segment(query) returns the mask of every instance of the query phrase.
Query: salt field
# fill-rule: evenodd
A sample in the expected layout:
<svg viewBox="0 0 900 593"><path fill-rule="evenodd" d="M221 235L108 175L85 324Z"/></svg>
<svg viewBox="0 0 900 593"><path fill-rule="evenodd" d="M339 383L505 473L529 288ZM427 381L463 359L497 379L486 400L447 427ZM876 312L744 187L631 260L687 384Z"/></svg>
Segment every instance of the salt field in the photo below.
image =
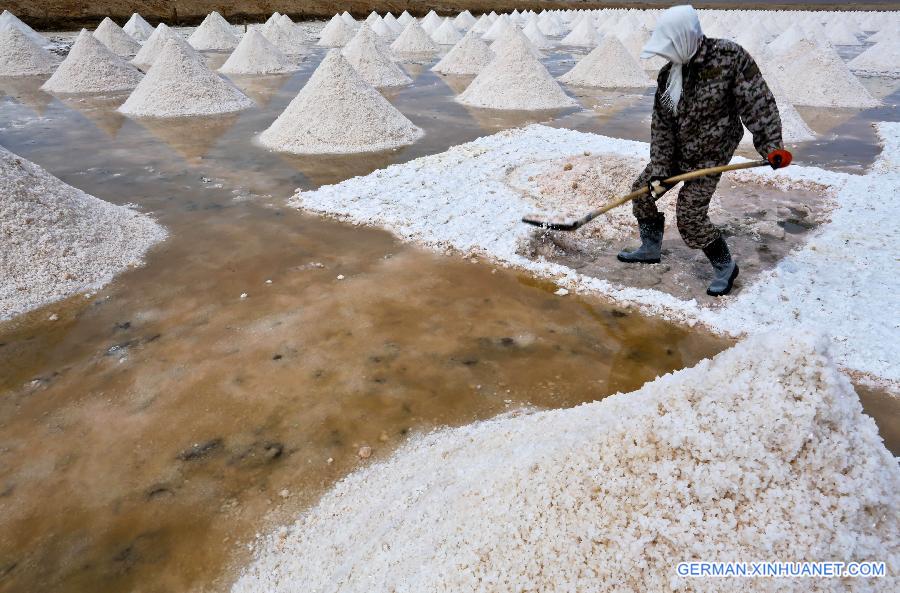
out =
<svg viewBox="0 0 900 593"><path fill-rule="evenodd" d="M287 592L492 591L895 591L900 577L900 331L891 312L898 309L896 193L900 188L900 74L897 59L898 12L699 11L705 35L735 40L752 53L779 106L790 167L725 173L708 210L742 267L731 295L708 297L709 263L678 236L674 190L657 203L668 219L660 264L622 265L615 253L637 242L636 223L627 204L574 232L552 232L520 223L526 213L570 219L628 192L647 160L660 57L641 59L660 10L472 12L336 14L330 19L303 22L290 13L246 21L213 11L193 28L136 16L103 20L81 31L37 32L6 11L0 21L0 593L163 591ZM693 560L884 561L885 577L688 580L674 573L677 562ZM748 131L735 159L759 159Z"/></svg>

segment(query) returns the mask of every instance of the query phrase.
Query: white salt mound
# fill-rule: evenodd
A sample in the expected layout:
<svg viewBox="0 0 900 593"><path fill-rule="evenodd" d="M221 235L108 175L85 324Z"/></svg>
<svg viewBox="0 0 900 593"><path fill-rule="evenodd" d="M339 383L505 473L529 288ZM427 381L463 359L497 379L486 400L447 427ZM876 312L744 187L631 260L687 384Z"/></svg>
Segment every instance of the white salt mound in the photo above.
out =
<svg viewBox="0 0 900 593"><path fill-rule="evenodd" d="M641 66L615 35L606 35L598 46L576 64L571 70L561 77L560 81L568 84L587 87L628 88L641 88L653 86L653 82L648 77Z"/></svg>
<svg viewBox="0 0 900 593"><path fill-rule="evenodd" d="M505 49L514 39L517 44L521 44L527 47L532 55L539 60L543 57L543 53L526 37L522 31L515 27L511 26L506 28L500 36L488 46L495 55L499 55L505 52Z"/></svg>
<svg viewBox="0 0 900 593"><path fill-rule="evenodd" d="M253 102L231 83L208 68L204 62L177 42L170 39L142 81L117 111L128 115L159 118L208 115L237 112L252 106Z"/></svg>
<svg viewBox="0 0 900 593"><path fill-rule="evenodd" d="M339 15L335 15L324 28L321 33L318 45L325 47L341 47L351 40L355 33L355 28L351 26Z"/></svg>
<svg viewBox="0 0 900 593"><path fill-rule="evenodd" d="M476 75L482 71L494 57L493 53L481 39L477 31L471 30L431 69L444 74L465 75Z"/></svg>
<svg viewBox="0 0 900 593"><path fill-rule="evenodd" d="M381 46L376 35L367 24L363 23L352 40L345 46L341 52L344 57L364 80L375 87L380 88L405 86L412 83L412 79L398 66L391 59L387 52Z"/></svg>
<svg viewBox="0 0 900 593"><path fill-rule="evenodd" d="M416 19L405 10L404 10L398 18L397 16L397 20L400 25L404 27L410 22L414 21Z"/></svg>
<svg viewBox="0 0 900 593"><path fill-rule="evenodd" d="M135 56L141 47L139 43L108 17L105 17L93 34L95 37L116 55L129 58Z"/></svg>
<svg viewBox="0 0 900 593"><path fill-rule="evenodd" d="M237 47L218 71L228 74L240 74L244 75L285 73L298 70L299 66L265 38L260 31L254 29L247 32L243 37Z"/></svg>
<svg viewBox="0 0 900 593"><path fill-rule="evenodd" d="M441 18L436 13L434 10L430 10L422 20L421 23L421 27L426 33L430 34L436 30L440 26L442 22Z"/></svg>
<svg viewBox="0 0 900 593"><path fill-rule="evenodd" d="M290 21L290 19L279 18L263 27L261 31L268 41L286 55L299 55L303 53L306 37L301 28Z"/></svg>
<svg viewBox="0 0 900 593"><path fill-rule="evenodd" d="M462 39L462 34L458 31L449 18L445 18L443 22L431 34L431 38L437 43L441 45L454 45Z"/></svg>
<svg viewBox="0 0 900 593"><path fill-rule="evenodd" d="M493 109L516 110L546 110L577 106L577 102L568 96L540 62L534 56L523 35L519 34L512 37L492 61L482 70L465 91L457 97L457 101L470 106Z"/></svg>
<svg viewBox="0 0 900 593"><path fill-rule="evenodd" d="M800 40L774 65L776 74L788 100L797 105L824 107L841 107L864 108L873 107L880 104L865 88L853 74L833 49L807 40Z"/></svg>
<svg viewBox="0 0 900 593"><path fill-rule="evenodd" d="M544 35L538 26L537 21L533 19L523 28L522 32L531 43L538 49L547 49L553 47L554 44Z"/></svg>
<svg viewBox="0 0 900 593"><path fill-rule="evenodd" d="M120 272L140 264L144 254L153 244L165 238L166 232L149 217L136 211L100 200L64 183L38 166L0 147L0 278L0 319L7 319L46 304L81 292L100 288Z"/></svg>
<svg viewBox="0 0 900 593"><path fill-rule="evenodd" d="M127 63L111 51L85 29L81 30L68 55L48 80L42 85L41 89L49 92L64 93L93 93L127 91L135 88L142 79L142 74L133 66Z"/></svg>
<svg viewBox="0 0 900 593"><path fill-rule="evenodd" d="M482 36L483 40L488 41L494 41L501 37L505 33L508 28L513 27L512 23L507 15L501 15L494 21Z"/></svg>
<svg viewBox="0 0 900 593"><path fill-rule="evenodd" d="M4 10L0 15L0 30L12 27L18 29L40 46L45 47L50 41L38 33L8 10Z"/></svg>
<svg viewBox="0 0 900 593"><path fill-rule="evenodd" d="M168 42L172 40L179 44L189 52L202 59L201 55L180 35L163 23L160 23L155 30L143 45L131 63L147 71L153 64Z"/></svg>
<svg viewBox="0 0 900 593"><path fill-rule="evenodd" d="M133 13L130 18L124 26L123 30L134 39L141 41L146 41L155 29L138 13Z"/></svg>
<svg viewBox="0 0 900 593"><path fill-rule="evenodd" d="M900 36L877 43L863 52L848 63L849 68L862 74L895 77L900 75Z"/></svg>
<svg viewBox="0 0 900 593"><path fill-rule="evenodd" d="M465 10L460 13L453 19L453 23L456 28L461 31L468 31L476 22L476 20L469 10Z"/></svg>
<svg viewBox="0 0 900 593"><path fill-rule="evenodd" d="M849 380L837 370L824 344L801 335L766 335L750 338L710 360L657 379L637 391L569 409L512 415L416 437L385 461L365 467L342 480L295 523L264 539L255 559L232 588L232 593L285 593L302 589L319 592L424 591L435 593L471 591L592 592L652 591L781 592L892 592L896 583L892 577L869 579L690 579L677 576L674 566L685 560L788 559L858 561L885 560L887 574L896 575L900 562L900 469L880 438L874 421L865 414Z"/></svg>
<svg viewBox="0 0 900 593"><path fill-rule="evenodd" d="M387 24L385 20L379 17L370 26L371 30L380 37L394 39L400 31L396 31Z"/></svg>
<svg viewBox="0 0 900 593"><path fill-rule="evenodd" d="M276 21L281 15L280 13L276 11L265 21L264 25L266 25Z"/></svg>
<svg viewBox="0 0 900 593"><path fill-rule="evenodd" d="M582 18L569 34L564 37L560 43L564 45L584 47L595 47L599 42L599 35L591 18Z"/></svg>
<svg viewBox="0 0 900 593"><path fill-rule="evenodd" d="M423 54L432 53L438 50L438 47L428 34L419 25L417 21L413 20L408 23L403 31L391 45L390 48L393 52L400 54Z"/></svg>
<svg viewBox="0 0 900 593"><path fill-rule="evenodd" d="M395 108L372 86L363 79L337 50L332 50L326 56L303 88L271 126L258 136L260 143L270 149L298 154L343 154L386 150L414 143L424 133Z"/></svg>
<svg viewBox="0 0 900 593"><path fill-rule="evenodd" d="M239 39L234 33L231 27L217 12L210 13L191 35L188 39L188 43L197 50L204 51L215 51L232 50L238 45ZM217 14L218 18L213 17Z"/></svg>
<svg viewBox="0 0 900 593"><path fill-rule="evenodd" d="M16 27L8 27L0 30L0 76L28 76L50 74L56 68L57 60L52 54L36 43L24 33Z"/></svg>
<svg viewBox="0 0 900 593"><path fill-rule="evenodd" d="M349 12L345 11L340 15L343 20L355 30L358 24Z"/></svg>

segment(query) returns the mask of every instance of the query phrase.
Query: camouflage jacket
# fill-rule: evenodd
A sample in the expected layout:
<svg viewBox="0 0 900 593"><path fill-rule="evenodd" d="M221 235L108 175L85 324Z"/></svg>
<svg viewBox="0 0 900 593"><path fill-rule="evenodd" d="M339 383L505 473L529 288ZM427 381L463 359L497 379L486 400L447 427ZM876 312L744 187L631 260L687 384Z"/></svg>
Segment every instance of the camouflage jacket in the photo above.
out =
<svg viewBox="0 0 900 593"><path fill-rule="evenodd" d="M742 121L752 134L757 151L764 156L772 150L782 147L781 122L775 100L752 57L741 46L728 40L703 37L696 54L683 68L683 88L676 114L660 101L667 84L671 63L663 67L659 73L651 126L651 175L667 176L672 172L726 164L731 158L743 136Z"/></svg>

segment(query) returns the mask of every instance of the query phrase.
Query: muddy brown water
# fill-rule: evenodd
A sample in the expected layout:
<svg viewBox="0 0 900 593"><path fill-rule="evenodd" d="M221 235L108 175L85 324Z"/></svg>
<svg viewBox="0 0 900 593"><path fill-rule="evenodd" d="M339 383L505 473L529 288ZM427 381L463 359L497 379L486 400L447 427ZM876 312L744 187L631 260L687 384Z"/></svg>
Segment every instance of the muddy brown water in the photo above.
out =
<svg viewBox="0 0 900 593"><path fill-rule="evenodd" d="M0 81L0 143L87 192L115 203L136 203L169 228L170 238L149 252L146 266L125 273L95 295L80 295L0 325L0 592L165 592L226 590L255 535L294 517L332 483L360 465L359 446L371 445L378 460L416 433L490 417L511 408L570 406L635 388L665 372L690 365L729 346L729 341L652 319L597 299L553 296L556 286L487 263L437 255L399 243L385 232L335 223L284 207L295 187L312 188L430 153L503 128L538 121L635 138L645 137L648 94L619 102L615 93L594 93L610 105L576 113L520 115L469 110L451 101L460 81L436 76L421 65L408 64L416 85L388 94L393 102L428 133L422 141L404 150L354 157L291 157L263 151L251 139L271 122L304 83L323 53L318 50L297 75L237 80L261 106L236 116L163 123L130 120L112 111L124 97L61 100L39 92L40 81ZM881 392L859 391L894 453L898 452L897 400ZM870 153L848 149L853 158L805 147L799 157L837 168L863 168ZM854 128L877 155L865 115L856 113L835 128ZM552 70L564 67L564 56L547 60Z"/></svg>

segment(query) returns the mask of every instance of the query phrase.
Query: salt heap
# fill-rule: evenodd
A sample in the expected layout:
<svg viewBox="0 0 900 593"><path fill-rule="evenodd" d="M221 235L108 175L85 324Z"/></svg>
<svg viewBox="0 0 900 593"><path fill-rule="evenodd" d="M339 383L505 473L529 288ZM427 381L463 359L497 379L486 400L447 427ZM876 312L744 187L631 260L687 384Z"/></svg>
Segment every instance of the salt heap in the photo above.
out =
<svg viewBox="0 0 900 593"><path fill-rule="evenodd" d="M180 44L190 52L194 53L198 58L200 55L193 47L188 44L186 40L163 23L160 23L155 30L141 48L131 63L145 70L149 70L169 40L173 40Z"/></svg>
<svg viewBox="0 0 900 593"><path fill-rule="evenodd" d="M281 15L274 21L264 26L262 32L268 41L286 55L299 55L303 53L304 45L306 38L302 30L291 21L288 17Z"/></svg>
<svg viewBox="0 0 900 593"><path fill-rule="evenodd" d="M389 26L385 20L379 17L370 25L370 29L381 38L387 38L394 39L399 33Z"/></svg>
<svg viewBox="0 0 900 593"><path fill-rule="evenodd" d="M536 19L532 19L524 28L522 32L535 48L540 49L547 49L553 47L554 44L543 34L538 25Z"/></svg>
<svg viewBox="0 0 900 593"><path fill-rule="evenodd" d="M12 27L18 29L35 42L42 47L46 46L50 41L38 33L8 10L4 10L0 15L0 30Z"/></svg>
<svg viewBox="0 0 900 593"><path fill-rule="evenodd" d="M466 75L476 75L482 71L494 57L493 53L474 30L470 30L438 63L433 66L432 70L443 74Z"/></svg>
<svg viewBox="0 0 900 593"><path fill-rule="evenodd" d="M276 11L265 21L264 25L267 25L278 20L279 17L283 15Z"/></svg>
<svg viewBox="0 0 900 593"><path fill-rule="evenodd" d="M462 34L456 29L451 21L447 18L445 18L440 26L435 29L431 34L432 40L441 45L454 45L462 39Z"/></svg>
<svg viewBox="0 0 900 593"><path fill-rule="evenodd" d="M825 28L825 34L830 42L837 45L845 45L852 46L861 45L861 43L854 33L845 22L839 21L835 21Z"/></svg>
<svg viewBox="0 0 900 593"><path fill-rule="evenodd" d="M297 71L300 67L264 37L260 30L252 29L245 34L236 48L218 71L225 73L247 75L260 74L273 74Z"/></svg>
<svg viewBox="0 0 900 593"><path fill-rule="evenodd" d="M121 57L133 57L140 49L141 45L107 16L103 20L92 35L114 53Z"/></svg>
<svg viewBox="0 0 900 593"><path fill-rule="evenodd" d="M402 31L404 25L399 22L398 19L393 16L389 11L383 18L383 22L389 26L397 35Z"/></svg>
<svg viewBox="0 0 900 593"><path fill-rule="evenodd" d="M66 184L40 167L0 147L0 278L0 319L7 319L27 311L80 292L99 289L118 273L140 264L145 252L155 243L165 238L166 232L149 217L136 211L100 200Z"/></svg>
<svg viewBox="0 0 900 593"><path fill-rule="evenodd" d="M411 22L416 19L410 15L405 9L397 19L398 23L402 26L405 27Z"/></svg>
<svg viewBox="0 0 900 593"><path fill-rule="evenodd" d="M390 49L394 52L400 54L421 54L432 53L438 50L438 47L426 32L419 25L417 21L413 20L406 27L396 40L391 44Z"/></svg>
<svg viewBox="0 0 900 593"><path fill-rule="evenodd" d="M796 143L814 140L817 135L806 123L786 96L777 78L767 75L765 71L766 82L776 101L782 125L782 138L785 143ZM745 126L745 132L741 142L747 148L753 147L753 140L752 135Z"/></svg>
<svg viewBox="0 0 900 593"><path fill-rule="evenodd" d="M476 20L469 10L465 10L460 13L454 18L453 23L456 28L461 31L468 31L476 22Z"/></svg>
<svg viewBox="0 0 900 593"><path fill-rule="evenodd" d="M391 149L415 143L424 133L395 108L373 87L365 81L343 57L339 50L332 50L326 56L303 88L274 123L259 136L260 143L270 149L298 154L333 154L371 152Z"/></svg>
<svg viewBox="0 0 900 593"><path fill-rule="evenodd" d="M483 35L482 38L486 41L494 41L502 36L508 28L514 27L514 26L508 16L504 14L496 18L491 25Z"/></svg>
<svg viewBox="0 0 900 593"><path fill-rule="evenodd" d="M570 46L589 47L595 47L599 42L599 37L592 18L588 17L583 17L576 25L570 33L561 40L561 44Z"/></svg>
<svg viewBox="0 0 900 593"><path fill-rule="evenodd" d="M343 49L341 53L350 64L364 80L373 86L379 88L404 86L412 83L412 79L398 66L392 61L386 51L382 49L375 34L365 22L353 38Z"/></svg>
<svg viewBox="0 0 900 593"><path fill-rule="evenodd" d="M237 112L252 106L253 102L232 84L209 69L199 57L174 40L169 40L149 71L142 81L118 110L127 115L158 118L207 115Z"/></svg>
<svg viewBox="0 0 900 593"><path fill-rule="evenodd" d="M447 592L474 591L715 591L719 593L894 591L894 578L740 578L694 579L677 576L674 566L690 557L721 561L755 558L831 559L844 562L881 559L892 576L900 565L900 469L880 438L874 421L864 412L849 380L837 369L824 344L801 335L766 335L750 338L710 360L660 378L629 394L618 394L576 408L504 415L498 418L416 437L385 461L364 467L340 481L291 527L282 528L264 540L256 558L233 586L232 593L288 593L302 583L305 590L360 593L374 590Z"/></svg>
<svg viewBox="0 0 900 593"><path fill-rule="evenodd" d="M340 15L346 24L348 24L355 31L358 24L349 12L345 11Z"/></svg>
<svg viewBox="0 0 900 593"><path fill-rule="evenodd" d="M525 37L516 31L517 35L510 36L509 42L504 45L493 60L482 70L465 91L457 97L457 101L470 106L493 109L516 110L546 110L577 106L577 102L568 96L534 55Z"/></svg>
<svg viewBox="0 0 900 593"><path fill-rule="evenodd" d="M53 74L40 88L45 91L60 93L91 93L124 91L134 89L142 79L142 73L109 50L86 29L82 29L68 55Z"/></svg>
<svg viewBox="0 0 900 593"><path fill-rule="evenodd" d="M805 40L799 40L791 48L774 66L777 78L784 90L786 98L793 104L822 107L840 107L869 108L880 104L853 75L833 48Z"/></svg>
<svg viewBox="0 0 900 593"><path fill-rule="evenodd" d="M579 61L571 70L559 79L566 84L588 87L625 88L642 88L654 85L645 73L640 63L636 60L615 35L607 35L601 40L600 45Z"/></svg>
<svg viewBox="0 0 900 593"><path fill-rule="evenodd" d="M848 66L852 70L869 75L888 76L895 77L900 74L900 38L895 37L877 43L866 50L849 62Z"/></svg>
<svg viewBox="0 0 900 593"><path fill-rule="evenodd" d="M321 33L318 45L324 47L341 47L351 40L355 33L354 27L350 26L341 16L336 14L323 29Z"/></svg>
<svg viewBox="0 0 900 593"><path fill-rule="evenodd" d="M126 33L134 39L140 41L144 41L148 39L155 29L139 14L134 12L123 28Z"/></svg>
<svg viewBox="0 0 900 593"><path fill-rule="evenodd" d="M472 27L471 30L476 32L480 34L484 34L489 30L493 23L486 14L482 14L476 22Z"/></svg>
<svg viewBox="0 0 900 593"><path fill-rule="evenodd" d="M441 24L441 18L436 14L434 10L430 10L424 18L422 19L421 24L422 29L427 33L430 34L438 28Z"/></svg>
<svg viewBox="0 0 900 593"><path fill-rule="evenodd" d="M57 65L57 61L53 55L35 42L19 29L15 27L7 27L0 30L0 77L17 76L29 76L50 74Z"/></svg>
<svg viewBox="0 0 900 593"><path fill-rule="evenodd" d="M565 29L556 15L548 13L538 18L538 23L539 27L544 34L550 36L561 36L565 33Z"/></svg>
<svg viewBox="0 0 900 593"><path fill-rule="evenodd" d="M234 33L230 25L218 12L212 11L201 23L188 39L189 44L197 50L206 51L215 51L232 50L238 45L239 39Z"/></svg>

